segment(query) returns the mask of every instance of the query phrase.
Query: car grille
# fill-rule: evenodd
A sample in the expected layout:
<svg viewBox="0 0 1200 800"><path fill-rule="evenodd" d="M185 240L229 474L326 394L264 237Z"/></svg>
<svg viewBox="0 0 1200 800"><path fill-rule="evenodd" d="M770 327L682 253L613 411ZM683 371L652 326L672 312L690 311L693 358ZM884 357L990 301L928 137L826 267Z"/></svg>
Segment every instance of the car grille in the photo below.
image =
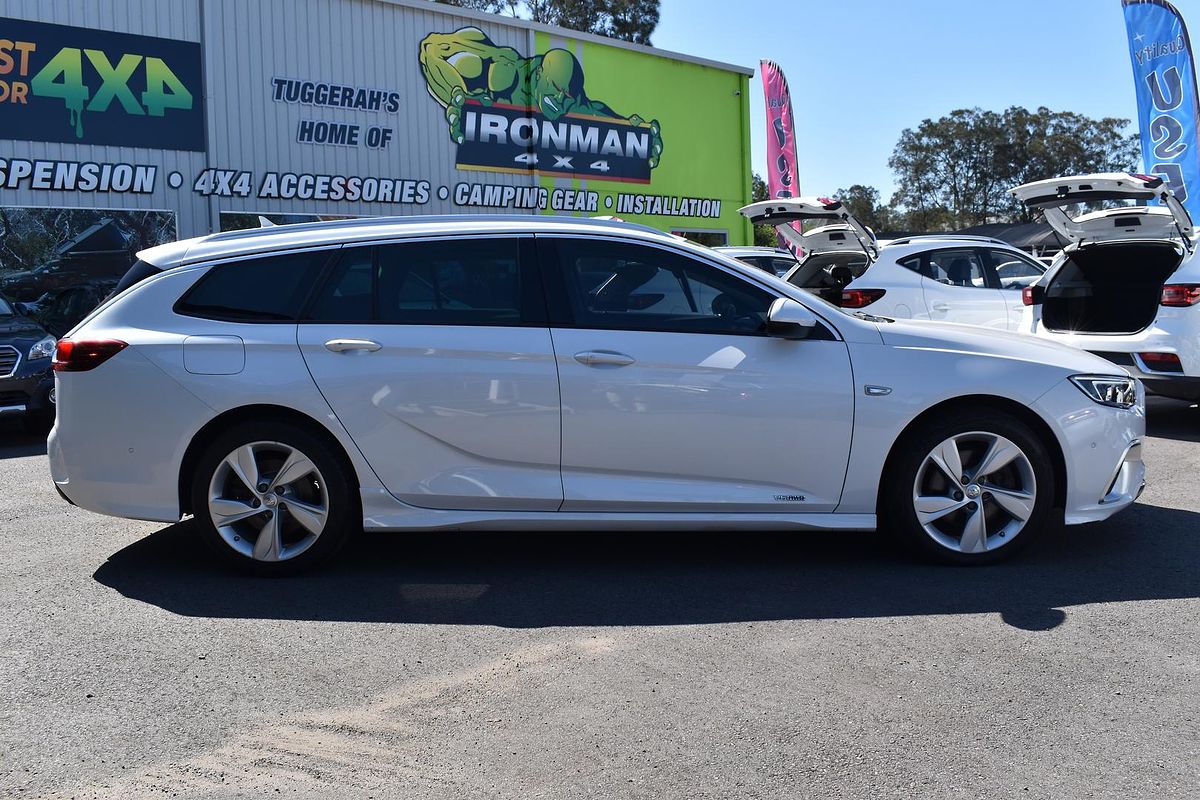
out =
<svg viewBox="0 0 1200 800"><path fill-rule="evenodd" d="M0 377L9 377L14 373L19 361L19 352L14 348L10 346L0 346Z"/></svg>

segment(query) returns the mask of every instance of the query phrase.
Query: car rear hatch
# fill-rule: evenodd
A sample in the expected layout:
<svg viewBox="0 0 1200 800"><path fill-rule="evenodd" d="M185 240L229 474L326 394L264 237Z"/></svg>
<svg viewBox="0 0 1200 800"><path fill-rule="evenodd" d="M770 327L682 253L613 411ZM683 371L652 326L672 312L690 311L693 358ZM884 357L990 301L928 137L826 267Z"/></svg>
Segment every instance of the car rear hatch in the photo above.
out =
<svg viewBox="0 0 1200 800"><path fill-rule="evenodd" d="M1035 303L1041 303L1041 326L1049 332L1116 334L1135 333L1148 327L1157 315L1164 285L1192 250L1193 224L1187 212L1160 177L1120 173L1110 173L1043 180L1013 188L1012 195L1031 209L1041 210L1054 230L1068 242L1064 260L1032 295ZM1161 206L1145 206L1146 202L1159 202Z"/></svg>
<svg viewBox="0 0 1200 800"><path fill-rule="evenodd" d="M877 256L878 245L874 234L854 217L840 201L828 198L805 197L763 201L741 208L740 212L755 224L770 224L799 252L804 254L799 265L788 277L789 282L837 304L841 301L842 289L850 282L863 274ZM825 223L801 234L792 227L792 223L814 221Z"/></svg>

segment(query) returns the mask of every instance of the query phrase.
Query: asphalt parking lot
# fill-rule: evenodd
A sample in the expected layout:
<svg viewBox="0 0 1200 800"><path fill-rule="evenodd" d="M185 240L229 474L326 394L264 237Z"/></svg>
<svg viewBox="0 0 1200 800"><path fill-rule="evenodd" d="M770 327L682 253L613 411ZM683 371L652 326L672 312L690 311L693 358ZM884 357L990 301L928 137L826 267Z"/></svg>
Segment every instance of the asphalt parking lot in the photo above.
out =
<svg viewBox="0 0 1200 800"><path fill-rule="evenodd" d="M0 447L0 531L4 539L0 585L0 796L7 797L627 797L1192 797L1200 775L1200 407L1154 399L1149 412L1150 486L1136 507L1106 523L1064 531L1011 563L979 569L936 568L899 556L873 535L377 535L360 537L332 569L302 579L263 581L227 574L189 538L189 526L137 523L91 515L60 502L48 478L44 444L6 427Z"/></svg>

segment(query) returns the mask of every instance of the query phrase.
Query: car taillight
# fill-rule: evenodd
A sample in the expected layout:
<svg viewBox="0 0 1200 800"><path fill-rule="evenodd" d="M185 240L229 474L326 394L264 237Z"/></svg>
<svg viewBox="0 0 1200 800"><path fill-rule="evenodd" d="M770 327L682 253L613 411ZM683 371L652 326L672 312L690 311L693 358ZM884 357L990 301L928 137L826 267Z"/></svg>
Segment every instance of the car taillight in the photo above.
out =
<svg viewBox="0 0 1200 800"><path fill-rule="evenodd" d="M74 341L67 338L58 342L52 363L53 371L78 372L91 370L108 360L126 347L128 343L118 340L86 340Z"/></svg>
<svg viewBox="0 0 1200 800"><path fill-rule="evenodd" d="M848 289L843 291L840 305L844 308L863 308L877 301L885 295L886 290L880 289Z"/></svg>
<svg viewBox="0 0 1200 800"><path fill-rule="evenodd" d="M1158 352L1149 352L1145 353L1138 353L1138 356L1147 369L1160 372L1182 372L1182 365L1178 355L1174 353Z"/></svg>
<svg viewBox="0 0 1200 800"><path fill-rule="evenodd" d="M1165 285L1162 290L1160 305L1174 307L1181 307L1190 306L1200 303L1200 284L1176 284L1172 285Z"/></svg>
<svg viewBox="0 0 1200 800"><path fill-rule="evenodd" d="M1044 291L1043 287L1036 285L1031 286L1027 286L1022 289L1022 303L1026 306L1041 305L1044 295Z"/></svg>

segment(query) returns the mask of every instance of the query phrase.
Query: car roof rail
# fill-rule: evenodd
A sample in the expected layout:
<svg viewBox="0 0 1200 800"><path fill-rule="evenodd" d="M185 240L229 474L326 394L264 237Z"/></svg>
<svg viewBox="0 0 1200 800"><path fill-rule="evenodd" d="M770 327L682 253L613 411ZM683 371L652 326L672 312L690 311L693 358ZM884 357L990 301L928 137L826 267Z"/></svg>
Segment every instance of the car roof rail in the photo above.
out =
<svg viewBox="0 0 1200 800"><path fill-rule="evenodd" d="M238 239L277 236L300 227L307 231L394 225L407 223L416 225L456 222L462 224L476 223L529 221L535 224L592 225L599 227L623 227L653 232L662 235L664 231L642 224L619 220L551 215L501 214L449 214L445 215L420 215L368 217L279 224L273 226L218 232L204 237L209 241L222 241Z"/></svg>
<svg viewBox="0 0 1200 800"><path fill-rule="evenodd" d="M959 240L984 242L1012 247L1014 246L1010 243L995 237L975 235L948 233L939 234L935 233L908 236L888 241L888 246L907 244L924 240Z"/></svg>

